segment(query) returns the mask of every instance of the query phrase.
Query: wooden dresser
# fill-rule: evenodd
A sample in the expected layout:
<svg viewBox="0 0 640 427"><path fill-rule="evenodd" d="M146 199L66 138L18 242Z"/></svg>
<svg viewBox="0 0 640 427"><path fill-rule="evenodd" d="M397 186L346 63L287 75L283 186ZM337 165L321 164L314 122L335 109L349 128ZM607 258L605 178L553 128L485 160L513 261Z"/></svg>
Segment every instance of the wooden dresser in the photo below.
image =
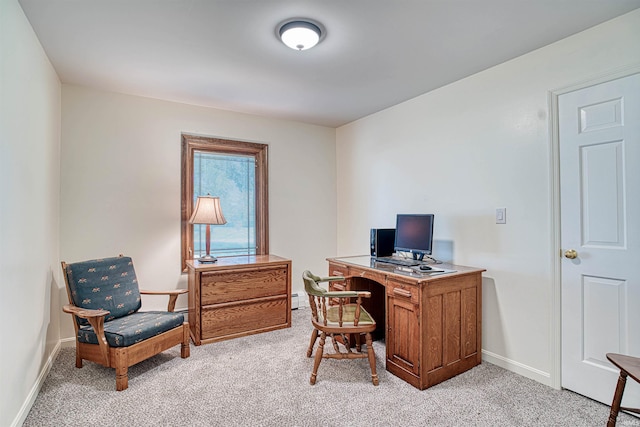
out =
<svg viewBox="0 0 640 427"><path fill-rule="evenodd" d="M192 340L198 345L284 328L291 326L291 261L274 255L257 255L251 256L220 257L216 263L202 263L192 260L187 261L188 280L189 322Z"/></svg>

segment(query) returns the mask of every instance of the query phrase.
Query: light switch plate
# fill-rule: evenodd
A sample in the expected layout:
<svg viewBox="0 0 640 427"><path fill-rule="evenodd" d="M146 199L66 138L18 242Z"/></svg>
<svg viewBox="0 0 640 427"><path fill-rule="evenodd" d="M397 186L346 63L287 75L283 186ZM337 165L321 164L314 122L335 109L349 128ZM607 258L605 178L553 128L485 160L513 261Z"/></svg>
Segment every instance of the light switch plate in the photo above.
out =
<svg viewBox="0 0 640 427"><path fill-rule="evenodd" d="M495 213L496 220L496 224L506 224L506 208L496 208L496 215Z"/></svg>

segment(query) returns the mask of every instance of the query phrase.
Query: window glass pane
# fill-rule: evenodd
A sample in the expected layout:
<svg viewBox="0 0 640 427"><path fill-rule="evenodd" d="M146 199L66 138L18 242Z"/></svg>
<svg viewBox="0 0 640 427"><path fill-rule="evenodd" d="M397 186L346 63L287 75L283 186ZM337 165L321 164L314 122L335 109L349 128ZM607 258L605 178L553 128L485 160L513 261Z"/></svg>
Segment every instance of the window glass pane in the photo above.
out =
<svg viewBox="0 0 640 427"><path fill-rule="evenodd" d="M193 205L199 195L209 195L219 197L222 211L227 221L226 225L211 225L211 253L215 256L256 254L256 236L255 175L256 165L254 156L217 154L201 151L195 151L193 162L193 182L194 194ZM206 225L194 225L194 254L196 258L202 256L206 253Z"/></svg>

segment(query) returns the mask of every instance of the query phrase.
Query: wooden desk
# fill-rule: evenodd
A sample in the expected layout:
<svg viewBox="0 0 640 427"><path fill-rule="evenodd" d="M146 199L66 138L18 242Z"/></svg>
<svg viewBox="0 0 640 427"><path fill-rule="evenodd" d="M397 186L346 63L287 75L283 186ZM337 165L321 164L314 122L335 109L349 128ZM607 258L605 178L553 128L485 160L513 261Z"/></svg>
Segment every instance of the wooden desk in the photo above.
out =
<svg viewBox="0 0 640 427"><path fill-rule="evenodd" d="M372 297L366 308L379 323L380 337L385 337L386 351L386 369L421 390L446 380L481 363L482 273L484 269L445 264L439 264L433 267L454 271L443 274L423 274L398 271L396 266L373 262L369 256L329 258L329 275L351 277L350 282L332 282L331 290L355 289L372 291ZM384 328L380 323L384 318Z"/></svg>
<svg viewBox="0 0 640 427"><path fill-rule="evenodd" d="M199 345L287 327L291 327L291 261L274 255L256 255L251 256L220 257L216 263L202 263L192 260L187 260L188 280L188 314L191 337L195 345Z"/></svg>

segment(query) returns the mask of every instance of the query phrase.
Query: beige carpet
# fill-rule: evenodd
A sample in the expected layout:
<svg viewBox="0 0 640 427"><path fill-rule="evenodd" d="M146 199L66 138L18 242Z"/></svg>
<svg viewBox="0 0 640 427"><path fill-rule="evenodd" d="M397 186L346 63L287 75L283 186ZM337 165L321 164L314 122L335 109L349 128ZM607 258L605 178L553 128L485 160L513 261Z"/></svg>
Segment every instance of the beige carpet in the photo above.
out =
<svg viewBox="0 0 640 427"><path fill-rule="evenodd" d="M122 392L115 392L115 371L87 362L81 370L74 367L74 349L62 349L24 425L29 426L573 426L605 426L610 407L567 391L558 391L485 362L472 370L424 391L420 391L384 370L384 342L375 343L380 386L371 385L367 359L351 361L325 360L321 363L316 386L308 385L313 361L305 356L311 330L308 309L293 310L293 328L191 348L191 358L182 360L179 356L179 346L133 367L129 370L129 388ZM640 426L640 420L621 413L618 426Z"/></svg>

